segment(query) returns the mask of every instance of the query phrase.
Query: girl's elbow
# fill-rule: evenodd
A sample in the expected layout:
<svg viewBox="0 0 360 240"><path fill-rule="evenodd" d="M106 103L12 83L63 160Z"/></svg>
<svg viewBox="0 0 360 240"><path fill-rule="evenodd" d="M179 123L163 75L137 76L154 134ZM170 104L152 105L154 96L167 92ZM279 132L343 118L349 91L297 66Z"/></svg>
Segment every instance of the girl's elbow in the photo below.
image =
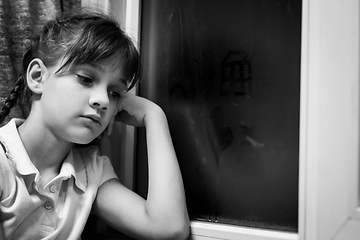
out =
<svg viewBox="0 0 360 240"><path fill-rule="evenodd" d="M190 224L188 223L181 231L180 235L179 233L179 238L177 239L185 240L189 239L190 233Z"/></svg>
<svg viewBox="0 0 360 240"><path fill-rule="evenodd" d="M186 240L189 238L190 232L190 224L188 218L186 218L182 220L177 219L176 221L172 220L172 224L169 224L169 222L165 223L162 224L162 231L160 231L162 236L155 239L170 240Z"/></svg>
<svg viewBox="0 0 360 240"><path fill-rule="evenodd" d="M171 237L169 239L185 240L189 238L190 232L190 223L188 218L186 218L182 221L179 221L177 225L176 223L175 225L172 229Z"/></svg>

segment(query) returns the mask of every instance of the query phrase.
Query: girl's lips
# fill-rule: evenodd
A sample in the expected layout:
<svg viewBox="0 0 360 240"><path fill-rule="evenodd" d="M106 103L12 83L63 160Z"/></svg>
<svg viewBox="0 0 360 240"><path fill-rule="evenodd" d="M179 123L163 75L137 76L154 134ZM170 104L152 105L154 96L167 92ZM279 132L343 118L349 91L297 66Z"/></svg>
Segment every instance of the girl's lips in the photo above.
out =
<svg viewBox="0 0 360 240"><path fill-rule="evenodd" d="M88 119L97 124L100 126L101 126L101 117L100 115L92 114L86 114L88 115L84 115L81 117Z"/></svg>

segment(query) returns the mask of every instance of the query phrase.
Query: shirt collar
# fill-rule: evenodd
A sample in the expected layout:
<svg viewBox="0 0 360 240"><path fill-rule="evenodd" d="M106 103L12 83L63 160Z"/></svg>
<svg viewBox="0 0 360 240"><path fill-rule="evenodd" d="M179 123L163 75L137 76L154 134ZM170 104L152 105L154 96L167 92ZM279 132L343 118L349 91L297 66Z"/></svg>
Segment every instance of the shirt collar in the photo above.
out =
<svg viewBox="0 0 360 240"><path fill-rule="evenodd" d="M88 182L87 175L87 170L83 160L80 155L76 150L73 147L65 159L62 165L61 170L59 175L61 176L64 172L68 172L69 173L74 177L76 186L84 192L86 190Z"/></svg>
<svg viewBox="0 0 360 240"><path fill-rule="evenodd" d="M40 176L39 172L30 159L22 142L17 129L24 121L23 119L17 119L15 118L11 120L6 125L0 128L0 140L3 141L9 152L12 158L13 164L19 174L24 175L34 175L34 181L38 181ZM83 160L73 147L65 159L63 163L58 177L67 178L72 175L74 177L76 186L83 191L85 191L87 186L87 177L86 168Z"/></svg>

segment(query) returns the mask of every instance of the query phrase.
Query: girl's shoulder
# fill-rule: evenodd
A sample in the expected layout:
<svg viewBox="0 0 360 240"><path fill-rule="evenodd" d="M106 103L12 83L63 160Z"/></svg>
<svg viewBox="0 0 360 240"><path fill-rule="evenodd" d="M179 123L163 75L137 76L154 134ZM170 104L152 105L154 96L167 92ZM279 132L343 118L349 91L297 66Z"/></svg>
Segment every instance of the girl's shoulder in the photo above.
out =
<svg viewBox="0 0 360 240"><path fill-rule="evenodd" d="M105 155L101 155L98 147L94 145L95 146L77 147L73 148L74 162L78 163L82 161L84 165L87 177L93 181L97 182L98 187L99 186L106 181L113 178L117 178L111 162L109 158Z"/></svg>

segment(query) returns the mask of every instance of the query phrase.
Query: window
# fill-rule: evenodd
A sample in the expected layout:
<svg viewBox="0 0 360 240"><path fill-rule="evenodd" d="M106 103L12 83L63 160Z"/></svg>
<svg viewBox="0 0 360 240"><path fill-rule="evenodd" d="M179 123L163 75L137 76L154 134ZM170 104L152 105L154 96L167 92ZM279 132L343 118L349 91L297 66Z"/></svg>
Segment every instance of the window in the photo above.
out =
<svg viewBox="0 0 360 240"><path fill-rule="evenodd" d="M153 100L163 107L168 116L171 133L183 175L190 217L194 220L293 232L298 231L299 134L300 82L301 26L301 1L225 1L218 0L164 1L142 1L142 29L141 48L144 65L144 80L140 85L139 94ZM146 164L140 165L147 157L140 155L146 151L144 145L140 140L138 153L140 164L139 176L146 174ZM139 181L138 187L145 195L147 183Z"/></svg>

